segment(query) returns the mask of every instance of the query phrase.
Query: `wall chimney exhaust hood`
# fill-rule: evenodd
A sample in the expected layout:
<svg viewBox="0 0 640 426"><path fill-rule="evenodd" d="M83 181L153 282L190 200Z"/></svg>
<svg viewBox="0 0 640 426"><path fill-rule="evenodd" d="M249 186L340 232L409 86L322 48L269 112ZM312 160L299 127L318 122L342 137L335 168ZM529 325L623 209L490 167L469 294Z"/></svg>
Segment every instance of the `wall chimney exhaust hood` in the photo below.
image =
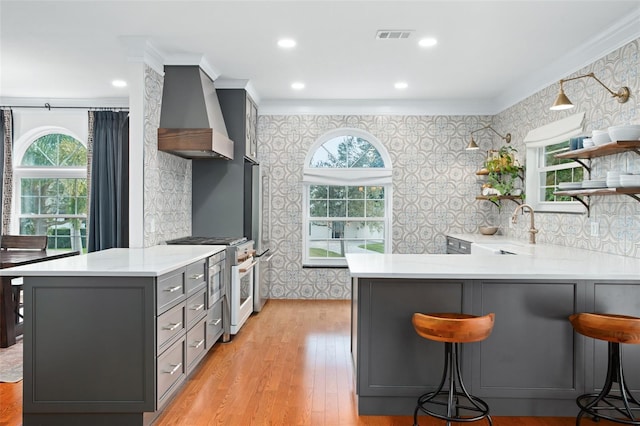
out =
<svg viewBox="0 0 640 426"><path fill-rule="evenodd" d="M234 142L229 138L213 82L197 65L191 66L165 66L165 71L160 120L160 125L158 131L158 150L168 152L186 158L212 158L233 159Z"/></svg>

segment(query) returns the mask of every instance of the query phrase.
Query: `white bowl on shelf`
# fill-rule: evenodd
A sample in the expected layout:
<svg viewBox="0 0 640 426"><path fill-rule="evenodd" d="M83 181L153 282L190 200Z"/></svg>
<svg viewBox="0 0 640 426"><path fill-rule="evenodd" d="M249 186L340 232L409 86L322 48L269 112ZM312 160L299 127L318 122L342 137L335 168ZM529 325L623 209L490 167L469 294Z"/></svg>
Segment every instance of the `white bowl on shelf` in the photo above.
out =
<svg viewBox="0 0 640 426"><path fill-rule="evenodd" d="M602 130L593 130L592 134L592 138L593 143L597 146L605 144L611 142L611 139L609 135L608 131Z"/></svg>
<svg viewBox="0 0 640 426"><path fill-rule="evenodd" d="M621 175L619 181L620 179L620 186L625 187L640 187L640 175Z"/></svg>
<svg viewBox="0 0 640 426"><path fill-rule="evenodd" d="M640 139L640 125L622 125L620 126L613 126L608 128L608 133L611 140L615 141L638 140Z"/></svg>
<svg viewBox="0 0 640 426"><path fill-rule="evenodd" d="M583 144L583 148L589 148L595 146L595 145L592 139L590 138L586 138L582 140Z"/></svg>

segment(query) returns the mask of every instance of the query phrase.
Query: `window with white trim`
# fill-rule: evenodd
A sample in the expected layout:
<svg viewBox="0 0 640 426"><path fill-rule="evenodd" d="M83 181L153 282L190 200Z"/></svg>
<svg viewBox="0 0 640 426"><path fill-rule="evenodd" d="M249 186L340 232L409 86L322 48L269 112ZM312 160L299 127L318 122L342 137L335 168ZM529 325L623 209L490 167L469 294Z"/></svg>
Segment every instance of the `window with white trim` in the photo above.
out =
<svg viewBox="0 0 640 426"><path fill-rule="evenodd" d="M577 162L567 159L557 159L555 155L570 150L570 139L583 133L583 127L584 113L580 113L530 131L525 140L527 148L526 157L526 202L531 205L536 211L545 212L574 213L583 212L584 210L581 204L570 197L554 195L560 183L580 183L585 177L584 168Z"/></svg>
<svg viewBox="0 0 640 426"><path fill-rule="evenodd" d="M392 191L391 182L391 161L386 149L371 135L358 129L340 129L327 133L318 139L307 155L304 168L303 225L303 245L304 249L303 264L309 266L346 266L345 253L381 253L390 252Z"/></svg>
<svg viewBox="0 0 640 426"><path fill-rule="evenodd" d="M49 128L27 135L17 147L14 163L14 175L12 233L24 235L48 235L48 249L69 250L86 250L87 194L87 150L85 145L71 134L60 128Z"/></svg>

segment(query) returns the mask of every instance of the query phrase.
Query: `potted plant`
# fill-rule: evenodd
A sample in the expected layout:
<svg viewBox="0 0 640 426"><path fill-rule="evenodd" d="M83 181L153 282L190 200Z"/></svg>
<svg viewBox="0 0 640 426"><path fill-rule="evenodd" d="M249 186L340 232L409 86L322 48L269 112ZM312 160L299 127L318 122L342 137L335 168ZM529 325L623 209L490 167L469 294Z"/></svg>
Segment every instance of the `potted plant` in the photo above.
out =
<svg viewBox="0 0 640 426"><path fill-rule="evenodd" d="M522 173L523 169L513 155L517 150L510 146L503 146L497 151L493 151L486 161L484 166L488 171L488 177L487 184L496 191L490 197L491 201L497 201L500 195L505 196L513 195L517 179L522 177ZM518 190L520 198L524 198L524 194Z"/></svg>

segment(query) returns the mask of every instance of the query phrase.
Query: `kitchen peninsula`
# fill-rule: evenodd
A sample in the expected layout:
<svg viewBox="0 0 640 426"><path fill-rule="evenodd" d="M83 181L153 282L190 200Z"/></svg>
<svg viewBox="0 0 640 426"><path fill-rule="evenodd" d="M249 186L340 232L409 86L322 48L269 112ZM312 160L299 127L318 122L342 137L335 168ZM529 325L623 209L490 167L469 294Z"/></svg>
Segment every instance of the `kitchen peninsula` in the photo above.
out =
<svg viewBox="0 0 640 426"><path fill-rule="evenodd" d="M24 390L23 425L122 425L146 425L155 418L222 333L221 314L214 309L206 310L207 284L207 265L211 256L224 250L225 246L161 246L139 249L111 249L68 258L1 270L2 276L24 276L25 312L24 341Z"/></svg>
<svg viewBox="0 0 640 426"><path fill-rule="evenodd" d="M481 315L493 312L497 315L492 334L484 342L462 345L462 372L469 391L488 402L493 415L542 416L574 416L578 411L574 398L603 383L607 362L607 344L574 333L567 317L576 312L603 312L640 316L640 259L551 245L531 245L502 238L460 235L454 238L471 242L471 254L346 254L352 283L352 354L356 371L356 389L359 415L406 415L412 413L418 396L429 390L434 390L440 381L444 356L442 345L419 337L413 329L411 318L414 312L458 312ZM622 345L626 375L631 392L640 392L640 345Z"/></svg>

